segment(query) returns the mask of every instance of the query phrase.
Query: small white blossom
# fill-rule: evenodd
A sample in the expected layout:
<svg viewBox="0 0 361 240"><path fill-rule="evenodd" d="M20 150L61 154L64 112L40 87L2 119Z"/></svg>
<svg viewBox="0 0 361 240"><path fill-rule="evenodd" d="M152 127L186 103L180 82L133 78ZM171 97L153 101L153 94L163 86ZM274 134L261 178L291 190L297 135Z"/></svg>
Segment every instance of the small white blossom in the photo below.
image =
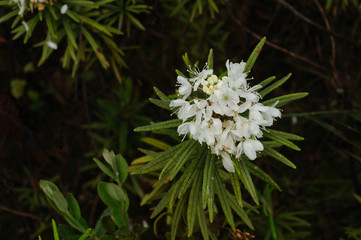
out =
<svg viewBox="0 0 361 240"><path fill-rule="evenodd" d="M50 40L49 39L46 43L49 47L55 50L58 48L57 44L54 42Z"/></svg>
<svg viewBox="0 0 361 240"><path fill-rule="evenodd" d="M60 10L61 14L65 14L66 13L68 9L68 5L66 4L64 4L61 8Z"/></svg>
<svg viewBox="0 0 361 240"><path fill-rule="evenodd" d="M23 20L22 23L24 25L26 33L27 32L29 31L29 27L27 23Z"/></svg>
<svg viewBox="0 0 361 240"><path fill-rule="evenodd" d="M246 139L243 144L243 149L245 154L250 160L254 160L256 157L256 152L261 151L265 148L263 147L262 143L258 140L250 139Z"/></svg>
<svg viewBox="0 0 361 240"><path fill-rule="evenodd" d="M177 81L178 90L180 98L171 101L169 106L176 109L177 116L184 122L176 129L180 135L188 135L201 144L205 143L210 148L212 153L221 157L224 168L230 172L234 172L235 170L232 158L239 159L242 154L246 155L250 160L254 160L257 156L257 152L261 152L264 148L262 144L258 139L263 137L262 129L272 125L275 119L281 117L281 111L275 107L278 102L270 106L265 106L259 102L261 96L257 91L263 86L257 85L250 87L248 83L247 74L244 70L247 63L232 63L227 60L226 65L229 74L219 79L206 64L202 71L196 70L190 72L193 78L187 78L182 76L178 76ZM192 93L199 91L203 93L192 95ZM202 94L206 96L201 98Z"/></svg>

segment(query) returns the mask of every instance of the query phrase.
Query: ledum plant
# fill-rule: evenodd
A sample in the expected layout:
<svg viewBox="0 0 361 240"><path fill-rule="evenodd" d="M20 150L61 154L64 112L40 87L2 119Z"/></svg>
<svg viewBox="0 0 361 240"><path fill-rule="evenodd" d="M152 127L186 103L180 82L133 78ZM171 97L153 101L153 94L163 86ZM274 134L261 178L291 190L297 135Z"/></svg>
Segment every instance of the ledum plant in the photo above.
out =
<svg viewBox="0 0 361 240"><path fill-rule="evenodd" d="M117 42L117 36L123 35L123 29L125 28L129 36L131 26L134 26L142 30L146 29L137 18L136 15L142 13L149 13L150 7L139 0L129 0L125 1L107 0L92 1L82 0L0 0L0 7L7 7L11 9L8 13L0 17L0 24L8 20L13 19L12 28L13 40L24 37L24 44L28 43L31 38L35 38L34 42L38 41L33 47L42 47L42 53L38 62L38 66L42 65L54 51L62 51L61 49L66 49L62 53L62 63L64 68L72 68L73 76L79 67L81 62L86 62L88 68L98 61L103 68L108 69L110 66L118 80L121 81L119 68L126 65L123 59L124 53L123 48ZM66 46L58 50L58 45Z"/></svg>
<svg viewBox="0 0 361 240"><path fill-rule="evenodd" d="M146 131L151 131L155 133L168 134L180 142L173 147L155 138L148 138L144 140L157 148L161 151L139 149L146 155L133 161L130 170L131 174L151 174L157 178L153 186L153 190L143 198L142 204L160 199L151 216L153 218L158 216L156 222L165 215L171 215L171 239L175 239L182 218L186 224L186 234L189 238L199 229L204 239L216 239L214 228L210 228L211 224L225 220L230 227L232 234L237 234L239 224L245 224L251 229L255 229L246 213L250 211L256 211L251 204L244 201L242 195L243 188L249 193L255 204L259 206L259 200L255 186L252 179L252 175L266 182L276 189L280 190L279 186L267 173L257 166L255 159L261 156L273 158L292 168L297 167L276 149L282 146L286 146L297 151L301 149L291 141L303 140L302 137L289 133L270 129L276 119L282 118L280 108L291 101L305 97L308 93L293 93L265 100L266 96L287 81L291 74L278 80L273 76L259 82L249 77L252 68L265 42L264 37L255 48L246 62L234 63L226 62L227 72L219 76L215 75L213 68L213 50L209 52L208 60L203 69L199 69L197 64L192 65L186 54L182 57L188 69L189 78L176 69L178 90L175 98L169 97L155 87L155 91L160 99L149 99L152 103L171 112L175 119L136 128L135 132ZM216 213L222 216L217 218Z"/></svg>

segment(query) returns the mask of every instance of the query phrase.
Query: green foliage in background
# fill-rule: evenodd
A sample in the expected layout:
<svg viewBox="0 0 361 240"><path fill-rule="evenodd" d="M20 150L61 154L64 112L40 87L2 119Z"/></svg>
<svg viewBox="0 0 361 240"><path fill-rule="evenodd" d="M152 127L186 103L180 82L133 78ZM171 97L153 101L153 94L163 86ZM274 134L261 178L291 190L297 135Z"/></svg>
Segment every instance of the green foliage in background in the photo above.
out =
<svg viewBox="0 0 361 240"><path fill-rule="evenodd" d="M81 209L73 194L69 193L65 199L56 185L50 181L44 180L40 180L40 186L44 193L51 207L66 220L70 227L66 225L62 225L58 228L54 220L52 220L54 239L87 239L88 236L94 239L139 239L139 235L146 230L139 225L133 226L133 231L129 231L129 217L127 212L129 207L129 199L127 194L122 186L126 181L128 174L128 165L125 159L119 154L115 155L113 151L109 151L105 149L103 153L105 164L101 161L95 158L94 160L98 167L110 178L112 182L106 182L100 181L97 185L97 191L98 195L107 208L103 211L98 220L93 228L89 228L88 223L81 214Z"/></svg>
<svg viewBox="0 0 361 240"><path fill-rule="evenodd" d="M65 44L64 51L62 58L62 64L64 68L72 68L73 77L82 61L86 62L86 69L90 68L97 59L104 69L111 67L117 79L121 82L121 76L118 68L126 66L123 58L124 54L123 46L118 43L120 39L115 37L123 34L124 29L129 33L132 25L144 31L145 29L141 22L134 16L143 13L149 13L150 7L146 5L141 1L136 0L118 1L112 0L92 1L72 0L46 1L42 3L37 2L24 1L22 6L13 1L1 0L0 6L7 6L11 7L12 11L0 18L0 24L5 21L14 18L12 26L13 41L23 36L25 44L36 34L36 42L43 37L43 40L34 44L34 47L42 47L42 54L37 66L41 66L56 49L58 45ZM62 13L61 9L64 5L68 6L66 12ZM25 7L24 12L20 14L19 8ZM48 42L56 44L53 48Z"/></svg>

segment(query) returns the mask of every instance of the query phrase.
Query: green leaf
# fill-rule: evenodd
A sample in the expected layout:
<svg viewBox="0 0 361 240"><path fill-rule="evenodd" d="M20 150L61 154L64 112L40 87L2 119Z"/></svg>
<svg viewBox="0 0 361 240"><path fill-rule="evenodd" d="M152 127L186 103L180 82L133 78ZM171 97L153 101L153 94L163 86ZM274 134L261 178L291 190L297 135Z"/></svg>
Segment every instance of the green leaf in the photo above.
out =
<svg viewBox="0 0 361 240"><path fill-rule="evenodd" d="M269 133L275 135L277 135L286 139L298 141L300 141L304 140L304 138L300 136L293 134L281 131L276 130L268 129Z"/></svg>
<svg viewBox="0 0 361 240"><path fill-rule="evenodd" d="M95 158L93 158L93 159L99 168L107 175L113 179L116 180L116 177L114 173L105 165L97 159Z"/></svg>
<svg viewBox="0 0 361 240"><path fill-rule="evenodd" d="M186 199L184 196L183 199L182 197L178 203L173 216L172 221L171 236L171 240L175 240L177 231L179 224L181 218L184 211L184 206L186 201L184 200Z"/></svg>
<svg viewBox="0 0 361 240"><path fill-rule="evenodd" d="M243 203L241 191L241 187L237 173L233 172L229 172L231 182L235 196L236 196L237 202L238 205L243 208Z"/></svg>
<svg viewBox="0 0 361 240"><path fill-rule="evenodd" d="M153 171L159 170L159 169L163 168L169 158L170 158L181 148L190 140L187 140L163 152L158 155L151 161L146 165L131 172L131 174L142 174L147 173Z"/></svg>
<svg viewBox="0 0 361 240"><path fill-rule="evenodd" d="M252 163L247 159L244 158L243 160L247 161L246 162L247 167L250 173L259 178L267 183L269 183L271 186L280 191L282 191L278 184L266 173L261 169L257 166Z"/></svg>
<svg viewBox="0 0 361 240"><path fill-rule="evenodd" d="M149 101L155 105L164 109L168 110L172 110L173 109L169 106L169 102L166 102L158 99L150 98L149 97Z"/></svg>
<svg viewBox="0 0 361 240"><path fill-rule="evenodd" d="M89 43L93 50L93 51L97 57L103 68L107 69L110 65L108 61L107 61L105 57L101 52L101 50L95 40L92 36L86 29L85 27L80 27L81 31L85 37L86 39Z"/></svg>
<svg viewBox="0 0 361 240"><path fill-rule="evenodd" d="M155 92L161 100L165 102L169 102L171 101L169 97L157 88L155 86L154 89Z"/></svg>
<svg viewBox="0 0 361 240"><path fill-rule="evenodd" d="M117 173L120 183L124 183L126 181L128 174L128 165L127 161L123 158L121 154L117 154L115 158L117 169L116 173Z"/></svg>
<svg viewBox="0 0 361 240"><path fill-rule="evenodd" d="M0 23L4 22L8 20L13 17L17 16L18 14L18 9L17 9L13 11L8 13L0 18Z"/></svg>
<svg viewBox="0 0 361 240"><path fill-rule="evenodd" d="M213 69L213 49L210 49L207 62L208 69Z"/></svg>
<svg viewBox="0 0 361 240"><path fill-rule="evenodd" d="M200 150L198 155L194 158L193 158L191 163L187 168L182 175L181 179L183 180L182 183L181 187L178 194L178 198L180 198L186 191L190 185L193 181L194 178L201 170L202 172L201 165L203 163L206 153L208 152L206 147L204 145L202 149L203 150Z"/></svg>
<svg viewBox="0 0 361 240"><path fill-rule="evenodd" d="M144 195L144 196L140 204L142 206L152 200L156 200L160 198L157 196L162 195L162 197L164 193L163 192L168 188L167 184L168 182L167 180L163 180L161 181L157 181L153 186L153 190L149 193ZM175 183L172 187L173 187L172 192L173 190L172 195L173 193ZM166 204L170 201L168 200L169 201L164 204Z"/></svg>
<svg viewBox="0 0 361 240"><path fill-rule="evenodd" d="M259 83L259 86L260 84L263 88L264 87L273 81L276 77L274 76L272 76L268 78Z"/></svg>
<svg viewBox="0 0 361 240"><path fill-rule="evenodd" d="M47 10L45 10L44 13L45 18L48 29L52 37L56 39L58 35L57 30L57 28L55 20L51 15L51 13Z"/></svg>
<svg viewBox="0 0 361 240"><path fill-rule="evenodd" d="M161 150L166 150L172 147L168 144L162 141L158 140L154 138L147 137L143 137L142 139L141 137L141 141L153 146Z"/></svg>
<svg viewBox="0 0 361 240"><path fill-rule="evenodd" d="M113 35L107 30L106 26L103 25L93 20L92 19L82 15L78 15L77 17L82 21L87 24L105 34L111 37Z"/></svg>
<svg viewBox="0 0 361 240"><path fill-rule="evenodd" d="M58 188L55 184L49 181L45 180L40 180L40 184L39 182L40 187L43 191L48 199L52 201L56 210L61 213L64 214L68 212L68 204L66 200L61 193Z"/></svg>
<svg viewBox="0 0 361 240"><path fill-rule="evenodd" d="M115 155L114 151L110 151L106 149L104 149L102 154L104 159L112 168L115 173L117 169L116 164Z"/></svg>
<svg viewBox="0 0 361 240"><path fill-rule="evenodd" d="M74 194L68 193L67 198L67 202L69 207L69 211L70 215L72 215L75 219L79 220L81 217L81 211L79 205L77 201L73 195Z"/></svg>
<svg viewBox="0 0 361 240"><path fill-rule="evenodd" d="M258 93L262 96L261 97L267 96L266 95L283 84L290 78L292 74L290 73L284 77L271 85L260 92Z"/></svg>
<svg viewBox="0 0 361 240"><path fill-rule="evenodd" d="M168 128L178 127L182 122L182 120L180 119L172 119L174 120L162 121L164 122L155 123L151 125L144 126L138 127L134 129L135 132L146 131L152 131L161 129Z"/></svg>
<svg viewBox="0 0 361 240"><path fill-rule="evenodd" d="M245 73L249 72L252 68L258 57L261 51L266 40L266 37L263 37L259 43L257 45L251 54L246 63L246 65L244 71Z"/></svg>
<svg viewBox="0 0 361 240"><path fill-rule="evenodd" d="M79 240L85 240L88 236L90 233L92 229L90 228L89 228L80 236Z"/></svg>
<svg viewBox="0 0 361 240"><path fill-rule="evenodd" d="M243 221L250 229L254 230L254 229L253 225L246 212L246 211L241 208L237 202L235 198L232 194L227 191L228 199L229 199L229 203L231 207L235 212Z"/></svg>
<svg viewBox="0 0 361 240"><path fill-rule="evenodd" d="M240 159L240 161L236 160L234 163L235 169L238 175L246 189L249 192L253 199L256 204L259 205L259 202L255 187L253 183L252 179L248 170L246 166L244 158ZM237 162L237 161L238 161L238 165Z"/></svg>
<svg viewBox="0 0 361 240"><path fill-rule="evenodd" d="M32 18L32 19L27 22L28 26L28 32L27 30L26 34L24 38L24 43L26 43L29 39L31 37L32 33L34 30L36 26L39 21L39 15L36 15L36 16Z"/></svg>
<svg viewBox="0 0 361 240"><path fill-rule="evenodd" d="M159 214L168 204L170 202L171 196L174 190L176 190L176 184L173 184L172 186L166 194L162 196L161 200L160 201L152 213L150 218L153 218ZM180 199L184 199L184 197Z"/></svg>
<svg viewBox="0 0 361 240"><path fill-rule="evenodd" d="M206 217L204 211L202 207L202 203L199 198L202 196L199 196L197 204L197 210L196 208L198 221L200 227L203 238L203 239L207 240L209 239L209 235L207 223ZM200 193L201 192L197 193L200 194Z"/></svg>
<svg viewBox="0 0 361 240"><path fill-rule="evenodd" d="M193 153L195 151L198 149L199 149L199 144L196 142L192 142L192 144L186 149L184 153L180 155L178 159L174 158L176 159L172 160L176 163L171 165L173 165L173 168L170 176L170 180L173 180L174 178L181 169L184 164L190 159L190 157ZM167 167L166 165L165 168Z"/></svg>
<svg viewBox="0 0 361 240"><path fill-rule="evenodd" d="M195 212L197 212L197 207L201 202L201 198L200 200L201 195L200 194L199 195L202 181L202 172L198 172L197 177L196 177L190 192L187 211L187 221L188 233L188 237L191 237L193 233L193 230L196 216Z"/></svg>
<svg viewBox="0 0 361 240"><path fill-rule="evenodd" d="M264 136L270 139L280 143L288 147L297 151L298 151L302 150L296 145L290 141L278 135L273 134L265 132L264 131Z"/></svg>
<svg viewBox="0 0 361 240"><path fill-rule="evenodd" d="M280 153L277 151L271 148L265 147L264 152L263 150L264 154L265 154L272 157L286 165L292 168L296 169L296 166L289 160Z"/></svg>
<svg viewBox="0 0 361 240"><path fill-rule="evenodd" d="M299 93L295 93L284 95L267 100L261 103L266 106L274 105L273 104L278 101L277 105L275 106L280 107L281 107L287 104L292 101L300 99L305 97L309 95L308 94L307 92L301 92Z"/></svg>
<svg viewBox="0 0 361 240"><path fill-rule="evenodd" d="M99 196L104 203L108 206L113 208L117 208L121 205L127 200L126 194L124 192L119 186L113 183L103 182L99 182L97 188Z"/></svg>
<svg viewBox="0 0 361 240"><path fill-rule="evenodd" d="M67 17L68 16L73 20L78 23L80 22L80 20L79 15L74 12L72 12L72 11L68 9L66 13Z"/></svg>
<svg viewBox="0 0 361 240"><path fill-rule="evenodd" d="M202 201L203 209L205 209L210 196L211 196L211 190L210 192L211 185L213 185L212 181L212 177L214 180L215 155L216 156L214 153L213 155L209 149L207 152L207 153L205 165L204 170L203 180L202 189Z"/></svg>
<svg viewBox="0 0 361 240"><path fill-rule="evenodd" d="M196 144L195 141L191 140L190 140L180 149L169 159L167 163L164 167L159 176L159 179L163 178L161 177L166 177L173 169L176 163L181 161L187 161L190 156L189 152L188 151Z"/></svg>
<svg viewBox="0 0 361 240"><path fill-rule="evenodd" d="M66 32L67 36L69 40L69 41L75 49L79 49L78 48L76 41L76 37L73 32L69 22L65 17L63 20L63 22L64 28Z"/></svg>
<svg viewBox="0 0 361 240"><path fill-rule="evenodd" d="M228 198L226 194L226 189L224 185L222 184L222 180L221 180L217 171L215 173L214 179L215 177L215 190L220 201L221 206L224 214L226 218L228 223L231 227L234 232L235 230L235 225L231 209L229 203Z"/></svg>
<svg viewBox="0 0 361 240"><path fill-rule="evenodd" d="M137 27L142 30L145 31L145 28L138 19L136 19L133 15L128 12L126 12L126 15L129 20Z"/></svg>
<svg viewBox="0 0 361 240"><path fill-rule="evenodd" d="M55 220L53 218L52 221L52 225L54 237L54 240L60 240L59 234L58 231Z"/></svg>

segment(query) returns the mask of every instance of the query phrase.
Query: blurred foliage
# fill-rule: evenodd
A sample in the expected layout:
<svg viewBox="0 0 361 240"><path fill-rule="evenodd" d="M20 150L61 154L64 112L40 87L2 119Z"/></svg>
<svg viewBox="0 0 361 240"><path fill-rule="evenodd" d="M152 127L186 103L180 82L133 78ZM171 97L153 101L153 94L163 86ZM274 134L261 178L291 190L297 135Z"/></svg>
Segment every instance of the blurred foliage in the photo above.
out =
<svg viewBox="0 0 361 240"><path fill-rule="evenodd" d="M271 210L276 233L291 239L360 239L361 206L353 197L355 193L361 195L360 133L361 113L360 69L361 19L360 2L356 0L310 0L304 1L278 0L266 2L246 0L212 1L195 1L150 0L146 1L57 1L46 5L43 10L27 8L23 17L27 24L38 22L31 35L27 33L15 1L0 1L0 77L0 189L0 231L4 239L29 239L41 234L45 240L51 231L50 219L55 218L56 223L62 223L61 218L45 206L44 197L39 189L39 179L52 179L64 193L73 192L82 208L95 210L82 212L90 225L94 227L94 219L101 213L94 187L101 178L94 164L83 155L95 155L107 144L120 153L118 130L108 127L103 131L84 127L97 123L116 124L118 117L123 123L128 121L128 130L133 122L125 117L133 109L130 115L160 120L169 118L169 112L150 105L137 110L133 107L152 95L153 86L161 86L166 94L173 92L176 79L175 68L182 68L181 55L186 51L195 59L203 59L211 47L215 52L215 66L221 66L227 58L238 59L249 55L252 48L265 35L268 39L252 73L256 80L263 79L271 72L281 77L292 71L293 75L287 86L276 91L275 96L291 92L310 92L307 98L284 108L283 118L277 122L277 128L304 136L306 141L300 144L302 152L284 152L295 161L298 170L290 172L283 166L262 158L255 161L283 188L282 192L272 192L270 200L263 201L269 216L264 215L263 207L249 216L255 225L263 226L250 233L256 239L273 238L269 215ZM132 179L127 190L130 199L129 218L136 223L149 219L150 213L147 208L139 207L141 192L150 192L152 180L142 177ZM101 98L111 105L131 88L125 87L128 76L132 82L132 96L140 96L133 106L133 98L110 110L98 103ZM128 159L139 157L134 144L140 136L128 131L127 146L124 155ZM248 231L240 227L240 232L233 232L220 226L210 230L221 239L231 239ZM149 223L157 226L157 234L164 238L170 237L169 229L163 221L171 221L165 214L159 221ZM282 216L294 216L308 222L310 226L297 226L301 221L289 221ZM77 50L65 29L64 22L69 22ZM66 2L69 13L74 13L75 19L59 11ZM58 50L49 49L46 43L49 39L58 44ZM124 11L125 6L143 6L131 11ZM255 179L254 183L259 190L264 185ZM295 235L284 225L285 221L290 224ZM102 27L111 33L112 37L101 31ZM106 141L100 141L92 134L97 134ZM127 109L116 114L117 107ZM47 58L37 66L42 56ZM177 141L165 137L165 142ZM72 45L75 56L69 51ZM180 224L179 233L185 229ZM94 8L94 2L102 3ZM123 11L123 23L119 17ZM258 198L266 198L263 192ZM99 53L93 50L98 45Z"/></svg>

